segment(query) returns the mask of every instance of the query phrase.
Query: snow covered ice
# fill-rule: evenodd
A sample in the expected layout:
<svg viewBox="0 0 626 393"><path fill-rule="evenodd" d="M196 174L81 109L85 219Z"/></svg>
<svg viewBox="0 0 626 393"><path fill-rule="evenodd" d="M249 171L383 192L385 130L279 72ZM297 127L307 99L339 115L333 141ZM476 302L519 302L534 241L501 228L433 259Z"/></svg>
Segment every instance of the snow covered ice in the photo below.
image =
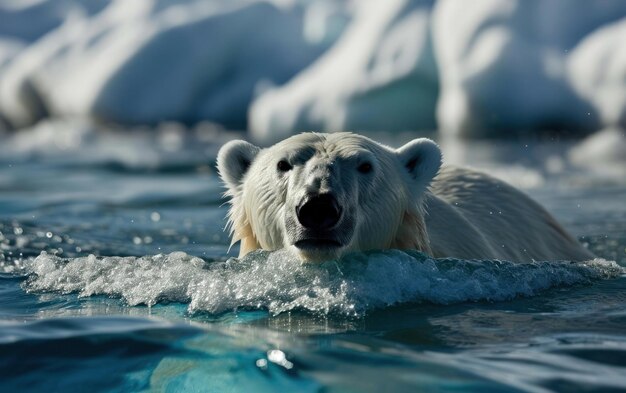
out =
<svg viewBox="0 0 626 393"><path fill-rule="evenodd" d="M316 42L308 41L303 34L304 9L296 4L260 1L194 1L172 2L152 0L93 2L50 1L11 3L0 7L0 48L8 48L1 52L0 85L0 114L11 127L24 127L46 116L63 116L82 115L128 124L142 123L153 124L166 120L188 123L209 120L233 128L245 129L246 110L258 85L283 83L318 56L329 44L323 38ZM40 29L49 28L46 32L23 32L23 26L40 23ZM20 50L15 50L10 44L16 42L24 46Z"/></svg>
<svg viewBox="0 0 626 393"><path fill-rule="evenodd" d="M474 137L540 129L564 129L584 135L605 128L626 127L626 39L626 3L621 0L590 2L586 0L482 0L469 2L450 0L407 0L346 2L277 0L200 1L124 0L16 0L0 3L0 128L22 128L46 117L86 117L124 124L174 122L189 124L204 120L239 129L249 129L257 140L267 143L304 129L372 131L439 130L444 133Z"/></svg>

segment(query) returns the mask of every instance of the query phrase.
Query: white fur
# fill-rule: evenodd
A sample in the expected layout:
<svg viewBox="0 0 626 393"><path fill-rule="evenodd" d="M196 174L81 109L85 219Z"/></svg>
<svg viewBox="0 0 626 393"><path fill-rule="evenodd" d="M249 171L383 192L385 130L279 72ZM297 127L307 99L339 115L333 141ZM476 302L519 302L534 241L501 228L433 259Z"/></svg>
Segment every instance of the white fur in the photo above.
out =
<svg viewBox="0 0 626 393"><path fill-rule="evenodd" d="M229 222L232 228L233 242L242 241L240 256L259 248L270 250L292 247L299 230L295 209L307 195L332 192L342 209L341 233L337 236L343 245L338 249L307 252L299 250L300 257L305 260L318 260L338 257L347 252L390 248L417 249L437 257L449 257L521 261L540 260L582 260L592 258L591 254L578 243L538 204L516 189L483 173L459 168L441 168L441 152L434 142L423 138L414 140L396 150L359 135L348 133L304 133L287 139L267 149L262 149L243 141L231 141L221 149L218 156L218 170L228 189L226 194L230 199ZM278 161L288 161L291 169L287 171L278 170ZM372 170L364 174L357 169L365 162L371 164Z"/></svg>

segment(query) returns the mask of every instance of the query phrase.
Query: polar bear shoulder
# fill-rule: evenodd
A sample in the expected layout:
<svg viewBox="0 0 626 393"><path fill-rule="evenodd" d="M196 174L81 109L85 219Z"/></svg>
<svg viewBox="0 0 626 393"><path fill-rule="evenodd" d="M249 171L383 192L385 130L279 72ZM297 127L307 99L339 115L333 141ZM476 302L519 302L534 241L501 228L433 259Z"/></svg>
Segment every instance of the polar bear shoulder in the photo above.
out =
<svg viewBox="0 0 626 393"><path fill-rule="evenodd" d="M540 205L522 192L504 182L478 171L465 168L447 166L442 168L431 184L431 193L427 195L425 202L425 219L432 252L437 257L451 256L474 259L492 258L517 261L548 260L562 259L573 260L587 260L593 258L592 254L583 247Z"/></svg>

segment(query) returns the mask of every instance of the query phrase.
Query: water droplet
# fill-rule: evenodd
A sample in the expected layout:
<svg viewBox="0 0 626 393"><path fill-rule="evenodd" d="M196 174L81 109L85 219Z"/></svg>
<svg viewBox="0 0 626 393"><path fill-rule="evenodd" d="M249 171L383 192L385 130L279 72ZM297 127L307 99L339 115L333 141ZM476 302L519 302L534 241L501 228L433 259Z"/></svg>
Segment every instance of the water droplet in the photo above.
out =
<svg viewBox="0 0 626 393"><path fill-rule="evenodd" d="M20 227L15 227L14 230L13 229L15 235L21 235L23 233L23 229Z"/></svg>
<svg viewBox="0 0 626 393"><path fill-rule="evenodd" d="M278 363L282 362L286 360L286 355L280 350L274 349L276 350L271 350L267 352L268 360L269 360L275 363Z"/></svg>
<svg viewBox="0 0 626 393"><path fill-rule="evenodd" d="M289 369L293 368L293 363L287 360L284 352L280 350L274 349L276 350L271 350L267 352L267 356L268 360L283 367L287 369Z"/></svg>
<svg viewBox="0 0 626 393"><path fill-rule="evenodd" d="M157 222L160 221L161 217L161 215L157 212L156 211L151 213L150 218L153 222Z"/></svg>
<svg viewBox="0 0 626 393"><path fill-rule="evenodd" d="M142 239L140 237L136 236L134 237L133 238L133 243L137 245L141 244L142 243Z"/></svg>
<svg viewBox="0 0 626 393"><path fill-rule="evenodd" d="M45 235L46 237L50 239L51 238L53 237L53 233L51 232L47 232Z"/></svg>

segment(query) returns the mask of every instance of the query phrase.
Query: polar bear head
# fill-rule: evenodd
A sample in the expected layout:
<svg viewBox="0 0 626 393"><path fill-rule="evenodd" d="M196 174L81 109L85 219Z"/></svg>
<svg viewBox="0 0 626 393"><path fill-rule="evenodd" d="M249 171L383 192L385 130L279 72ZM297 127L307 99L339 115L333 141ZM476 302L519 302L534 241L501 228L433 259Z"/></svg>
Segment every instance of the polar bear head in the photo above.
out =
<svg viewBox="0 0 626 393"><path fill-rule="evenodd" d="M337 258L346 252L393 248L416 249L429 253L428 238L424 222L423 198L429 184L440 168L441 152L433 141L423 138L414 140L396 150L378 143L366 137L349 133L304 133L289 138L265 150L241 140L231 141L221 148L218 155L218 171L227 188L226 194L230 199L229 221L233 243L241 241L240 257L255 249L273 250L293 247L303 261L317 261Z"/></svg>

